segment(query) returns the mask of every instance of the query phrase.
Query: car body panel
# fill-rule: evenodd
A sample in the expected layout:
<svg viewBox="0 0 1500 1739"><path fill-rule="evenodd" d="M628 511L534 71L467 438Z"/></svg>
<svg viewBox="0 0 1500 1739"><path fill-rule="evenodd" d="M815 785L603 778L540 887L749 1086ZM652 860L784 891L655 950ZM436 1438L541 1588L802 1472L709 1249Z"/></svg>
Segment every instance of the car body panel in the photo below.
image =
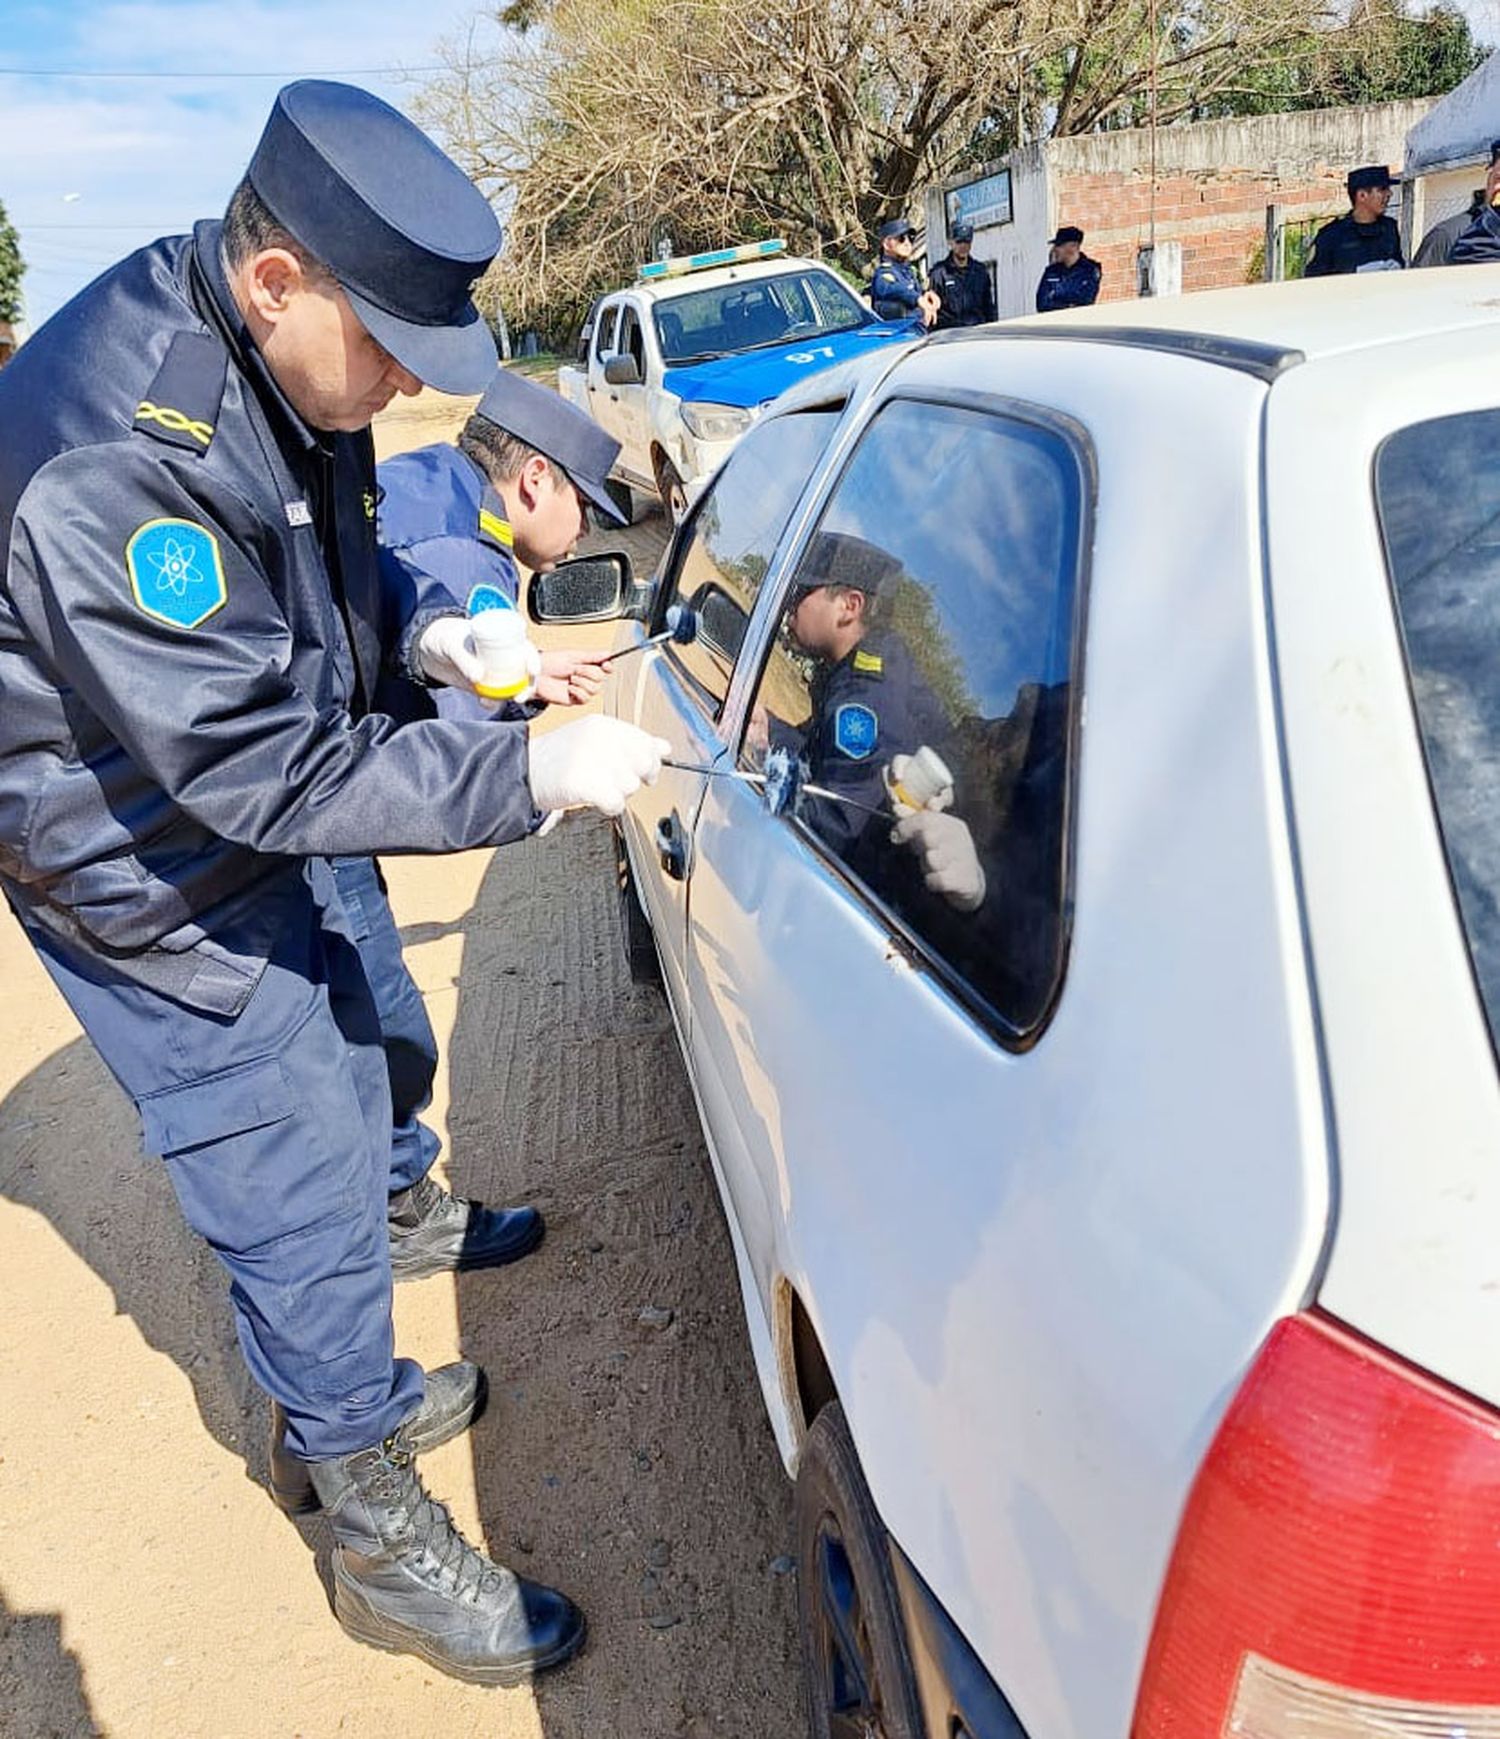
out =
<svg viewBox="0 0 1500 1739"><path fill-rule="evenodd" d="M1273 531L1272 587L1297 827L1306 877L1308 920L1342 1163L1339 1227L1320 1297L1325 1307L1391 1350L1492 1403L1500 1404L1500 1081L1448 876L1419 736L1407 694L1407 676L1374 513L1339 515L1329 501L1369 502L1374 454L1388 432L1429 418L1494 405L1500 334L1492 324L1481 340L1468 331L1405 346L1399 379L1382 373L1379 354L1335 357L1296 371L1274 394L1268 436L1268 495Z"/></svg>
<svg viewBox="0 0 1500 1739"><path fill-rule="evenodd" d="M684 923L673 912L671 995L731 1227L756 1363L783 1456L795 1467L801 1424L783 1329L789 1296L804 1310L843 1404L871 1491L894 1541L1035 1739L1125 1739L1178 1519L1213 1436L1270 1327L1313 1301L1422 1368L1500 1406L1500 1086L1437 828L1372 501L1372 459L1387 433L1430 417L1494 405L1500 269L1202 294L945 336L829 374L847 407L772 557L711 742L731 767L789 576L864 429L895 394L1042 406L1082 429L1098 479L1085 639L1070 950L1053 1019L1030 1048L1007 1048L954 999L806 826L771 814L744 781L704 779ZM673 661L668 654L641 675L641 717ZM817 396L808 381L769 413L774 418Z"/></svg>
<svg viewBox="0 0 1500 1739"><path fill-rule="evenodd" d="M1008 1054L893 942L810 835L767 814L751 786L712 779L697 824L684 972L688 1057L732 1216L740 1226L761 1317L788 1282L813 1320L885 1522L1035 1735L1124 1733L1176 1520L1208 1441L1267 1328L1308 1296L1325 1235L1330 1194L1326 1141L1264 635L1258 468L1263 385L1189 362L1151 367L1150 391L1171 393L1180 418L1170 441L1142 443L1133 409L1148 381L1128 351L1067 369L1052 346L996 349L977 380L973 352L935 345L904 358L834 443L784 541L794 548L850 441L886 393L990 389L1068 412L1090 432L1100 465L1079 809L1075 931L1067 984L1053 1025L1031 1052ZM1177 529L1154 563L1131 559L1163 513ZM772 575L745 646L761 645L776 613ZM748 695L737 674L722 735L734 735ZM1206 464L1234 489L1206 496L1192 481ZM1253 1054L1232 1038L1245 1020L1262 1036ZM1228 710L1234 730L1206 731L1208 708Z"/></svg>

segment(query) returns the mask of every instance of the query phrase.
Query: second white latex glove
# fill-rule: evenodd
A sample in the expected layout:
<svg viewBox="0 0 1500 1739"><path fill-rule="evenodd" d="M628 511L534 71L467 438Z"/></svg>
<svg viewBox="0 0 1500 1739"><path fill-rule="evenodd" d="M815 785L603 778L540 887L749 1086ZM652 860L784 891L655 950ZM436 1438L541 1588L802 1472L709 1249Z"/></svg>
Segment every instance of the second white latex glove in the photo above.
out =
<svg viewBox="0 0 1500 1739"><path fill-rule="evenodd" d="M467 616L446 615L437 618L424 629L418 643L418 661L431 683L473 692L484 677L484 665L474 645ZM513 699L519 704L531 698L542 667L542 654L528 641L526 647L526 657L531 679L530 685ZM501 703L489 697L476 695L483 706L492 710Z"/></svg>
<svg viewBox="0 0 1500 1739"><path fill-rule="evenodd" d="M961 912L972 913L983 903L986 890L985 876L968 826L957 815L922 809L899 819L891 834L892 843L908 847L918 854L926 886Z"/></svg>
<svg viewBox="0 0 1500 1739"><path fill-rule="evenodd" d="M530 750L530 779L533 801L540 810L557 810L581 806L593 807L608 815L622 814L626 799L643 785L655 784L663 759L671 753L671 744L624 721L596 714L532 739Z"/></svg>

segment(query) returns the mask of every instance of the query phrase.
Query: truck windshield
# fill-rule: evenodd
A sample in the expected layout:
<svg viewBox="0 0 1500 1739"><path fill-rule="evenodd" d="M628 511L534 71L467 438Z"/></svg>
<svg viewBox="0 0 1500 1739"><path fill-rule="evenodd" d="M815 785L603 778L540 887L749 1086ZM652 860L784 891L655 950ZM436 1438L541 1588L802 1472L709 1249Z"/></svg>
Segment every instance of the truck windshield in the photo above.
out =
<svg viewBox="0 0 1500 1739"><path fill-rule="evenodd" d="M1375 492L1411 686L1435 806L1467 944L1493 1041L1500 1052L1500 507L1490 496L1500 469L1500 410L1484 410L1413 425L1387 438L1376 457Z"/></svg>
<svg viewBox="0 0 1500 1739"><path fill-rule="evenodd" d="M730 282L681 295L656 304L653 313L658 340L665 363L669 367L850 330L872 322L873 316L829 271L805 270Z"/></svg>

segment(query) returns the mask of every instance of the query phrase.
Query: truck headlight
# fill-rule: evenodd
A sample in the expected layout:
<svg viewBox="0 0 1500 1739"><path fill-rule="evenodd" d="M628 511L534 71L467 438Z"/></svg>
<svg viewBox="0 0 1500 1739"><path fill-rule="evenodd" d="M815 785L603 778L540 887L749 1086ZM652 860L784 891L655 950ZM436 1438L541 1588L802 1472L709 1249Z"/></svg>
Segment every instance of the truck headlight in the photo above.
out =
<svg viewBox="0 0 1500 1739"><path fill-rule="evenodd" d="M685 402L681 408L682 420L689 431L697 440L716 441L733 439L750 427L754 417L753 410L710 402Z"/></svg>

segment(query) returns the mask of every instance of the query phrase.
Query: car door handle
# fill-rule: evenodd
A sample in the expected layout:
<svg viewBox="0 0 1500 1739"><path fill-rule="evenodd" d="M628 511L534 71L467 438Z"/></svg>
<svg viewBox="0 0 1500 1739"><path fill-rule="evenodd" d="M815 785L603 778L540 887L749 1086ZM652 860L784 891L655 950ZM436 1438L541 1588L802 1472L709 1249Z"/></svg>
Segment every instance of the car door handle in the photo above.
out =
<svg viewBox="0 0 1500 1739"><path fill-rule="evenodd" d="M673 879L685 880L688 872L689 852L689 840L678 813L674 810L659 821L655 831L655 844L663 872Z"/></svg>

